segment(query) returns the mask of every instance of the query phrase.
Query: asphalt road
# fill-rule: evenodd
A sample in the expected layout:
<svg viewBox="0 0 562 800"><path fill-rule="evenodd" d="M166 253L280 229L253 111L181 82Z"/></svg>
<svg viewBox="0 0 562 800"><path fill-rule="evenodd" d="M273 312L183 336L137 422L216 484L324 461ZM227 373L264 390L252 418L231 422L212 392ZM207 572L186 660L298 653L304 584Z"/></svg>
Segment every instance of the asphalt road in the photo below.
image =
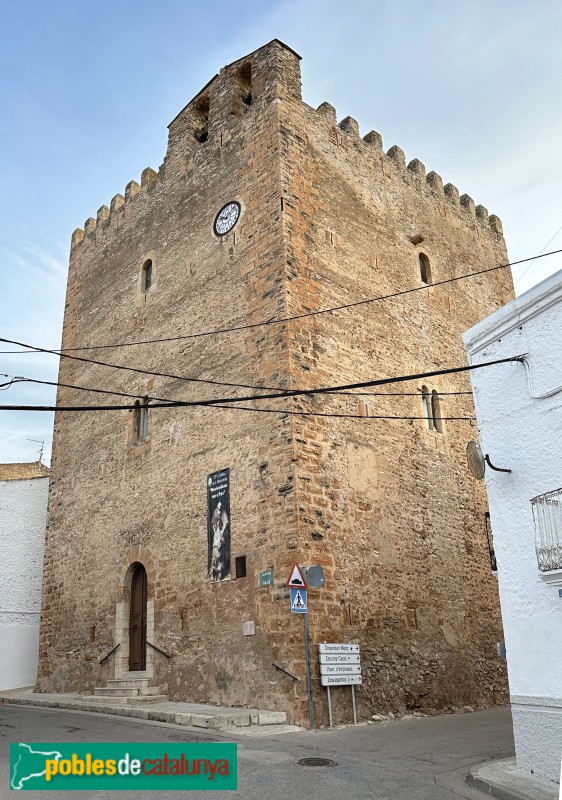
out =
<svg viewBox="0 0 562 800"><path fill-rule="evenodd" d="M478 762L511 756L514 752L509 708L454 715L408 719L320 731L278 734L264 733L239 737L111 716L14 706L0 707L0 799L13 800L14 792L9 790L9 742L93 742L97 741L182 742L236 741L238 745L238 792L192 791L189 797L209 799L235 797L247 800L454 800L460 797L475 800L484 800L485 795L469 788L465 781L468 767ZM64 791L64 799L124 798L121 791ZM178 798L181 792L160 791L135 793L135 800ZM337 762L334 767L302 767L297 761L307 757L321 757ZM51 791L27 791L25 797L52 800L57 795Z"/></svg>

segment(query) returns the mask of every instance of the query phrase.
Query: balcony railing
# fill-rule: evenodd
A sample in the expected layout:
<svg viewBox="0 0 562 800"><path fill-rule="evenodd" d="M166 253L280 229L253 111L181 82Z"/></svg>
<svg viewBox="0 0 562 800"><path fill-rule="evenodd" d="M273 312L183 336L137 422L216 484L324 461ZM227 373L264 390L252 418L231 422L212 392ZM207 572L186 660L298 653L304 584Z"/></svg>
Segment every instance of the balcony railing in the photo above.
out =
<svg viewBox="0 0 562 800"><path fill-rule="evenodd" d="M562 568L562 488L560 488L535 497L531 501L535 526L535 533L536 551L539 569L541 573Z"/></svg>

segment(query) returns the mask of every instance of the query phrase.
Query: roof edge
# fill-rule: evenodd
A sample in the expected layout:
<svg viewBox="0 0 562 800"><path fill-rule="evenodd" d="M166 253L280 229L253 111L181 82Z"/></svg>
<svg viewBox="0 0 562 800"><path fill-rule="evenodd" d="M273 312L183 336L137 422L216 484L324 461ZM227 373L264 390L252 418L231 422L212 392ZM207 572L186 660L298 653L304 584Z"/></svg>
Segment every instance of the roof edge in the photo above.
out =
<svg viewBox="0 0 562 800"><path fill-rule="evenodd" d="M16 481L20 480L24 481L41 478L49 478L51 469L39 461L35 462L17 462L0 464L0 482Z"/></svg>
<svg viewBox="0 0 562 800"><path fill-rule="evenodd" d="M463 333L462 337L465 347L469 353L476 354L497 339L554 305L562 303L562 270L558 270L496 310Z"/></svg>

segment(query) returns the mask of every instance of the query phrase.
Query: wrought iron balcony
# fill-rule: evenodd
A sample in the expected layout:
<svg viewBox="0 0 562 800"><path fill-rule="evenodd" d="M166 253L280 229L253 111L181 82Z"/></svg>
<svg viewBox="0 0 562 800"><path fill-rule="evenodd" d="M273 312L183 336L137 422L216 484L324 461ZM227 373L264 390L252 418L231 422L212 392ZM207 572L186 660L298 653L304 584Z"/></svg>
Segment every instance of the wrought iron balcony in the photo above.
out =
<svg viewBox="0 0 562 800"><path fill-rule="evenodd" d="M560 488L535 497L531 501L535 526L535 538L538 567L541 572L562 569L562 488Z"/></svg>

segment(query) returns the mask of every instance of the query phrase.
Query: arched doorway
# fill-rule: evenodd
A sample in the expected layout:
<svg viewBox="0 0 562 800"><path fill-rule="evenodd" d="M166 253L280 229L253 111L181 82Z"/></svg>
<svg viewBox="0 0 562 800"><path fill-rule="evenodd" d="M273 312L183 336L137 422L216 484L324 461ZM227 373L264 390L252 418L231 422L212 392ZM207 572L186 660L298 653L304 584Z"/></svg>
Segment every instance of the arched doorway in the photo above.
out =
<svg viewBox="0 0 562 800"><path fill-rule="evenodd" d="M142 564L138 563L134 568L131 580L129 626L129 671L144 671L146 667L146 642L147 612L147 581L146 570Z"/></svg>

